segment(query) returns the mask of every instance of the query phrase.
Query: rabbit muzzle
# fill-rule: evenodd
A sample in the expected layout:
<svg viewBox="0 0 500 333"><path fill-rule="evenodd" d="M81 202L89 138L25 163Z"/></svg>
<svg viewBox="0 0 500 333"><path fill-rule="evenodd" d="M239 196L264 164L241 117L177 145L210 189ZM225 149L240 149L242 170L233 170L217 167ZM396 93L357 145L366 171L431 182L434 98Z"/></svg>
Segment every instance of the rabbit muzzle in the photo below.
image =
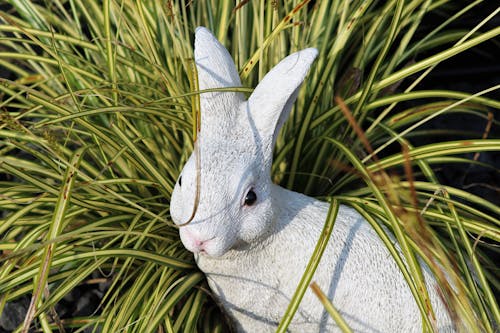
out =
<svg viewBox="0 0 500 333"><path fill-rule="evenodd" d="M195 232L183 226L180 230L180 237L183 244L186 249L191 252L195 254L206 255L212 257L217 257L222 255L227 251L221 247L221 242L214 236L205 236L199 235Z"/></svg>

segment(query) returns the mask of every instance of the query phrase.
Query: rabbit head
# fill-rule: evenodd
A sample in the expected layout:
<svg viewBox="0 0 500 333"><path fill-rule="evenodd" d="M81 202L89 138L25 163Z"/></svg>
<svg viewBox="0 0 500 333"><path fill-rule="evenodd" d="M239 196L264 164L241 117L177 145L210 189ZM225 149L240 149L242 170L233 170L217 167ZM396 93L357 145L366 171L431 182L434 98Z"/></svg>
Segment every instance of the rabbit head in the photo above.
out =
<svg viewBox="0 0 500 333"><path fill-rule="evenodd" d="M241 92L220 91L202 92L200 96L201 126L195 149L183 169L174 188L170 205L171 218L180 226L180 237L185 247L192 252L214 257L221 257L230 250L242 250L271 234L276 213L273 203L272 190L273 186L270 175L274 142L281 126L286 119L297 96L298 90L317 54L316 49L306 49L286 57L265 76L248 99ZM219 88L242 87L234 62L228 52L206 28L199 27L195 35L195 55L200 90ZM196 211L193 217L197 189L199 194ZM182 225L192 217L190 223Z"/></svg>

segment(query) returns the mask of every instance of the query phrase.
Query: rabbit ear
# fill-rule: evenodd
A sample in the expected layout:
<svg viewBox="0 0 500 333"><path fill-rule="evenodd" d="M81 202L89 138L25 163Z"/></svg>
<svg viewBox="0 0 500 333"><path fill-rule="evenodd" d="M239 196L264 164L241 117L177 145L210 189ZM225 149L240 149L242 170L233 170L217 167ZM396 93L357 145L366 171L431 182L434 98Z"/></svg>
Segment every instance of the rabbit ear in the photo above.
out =
<svg viewBox="0 0 500 333"><path fill-rule="evenodd" d="M317 50L313 48L309 48L290 55L284 59L271 70L262 80L255 89L248 101L249 112L262 141L263 148L269 150L266 154L268 158L272 158L272 152L276 138L281 127L287 118L294 103L297 97L299 89L312 63L318 54Z"/></svg>
<svg viewBox="0 0 500 333"><path fill-rule="evenodd" d="M225 48L208 29L201 27L197 27L195 34L195 48L194 55L197 68L199 85L200 90L217 88L236 87L241 87L241 82L234 63L229 53ZM211 92L200 94L201 120L202 128L210 123L213 117L215 122L224 117L230 116L231 110L234 114L235 106L244 101L244 97L241 93L231 92Z"/></svg>

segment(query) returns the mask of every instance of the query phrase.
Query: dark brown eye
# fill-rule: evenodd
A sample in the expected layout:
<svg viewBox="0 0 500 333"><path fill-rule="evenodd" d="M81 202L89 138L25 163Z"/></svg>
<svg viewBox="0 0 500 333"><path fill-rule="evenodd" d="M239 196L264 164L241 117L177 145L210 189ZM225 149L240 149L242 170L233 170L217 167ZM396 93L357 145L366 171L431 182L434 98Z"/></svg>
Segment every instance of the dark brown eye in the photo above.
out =
<svg viewBox="0 0 500 333"><path fill-rule="evenodd" d="M250 206L254 204L256 202L257 198L257 197L254 191L251 189L247 194L245 198L245 200L244 204L248 206Z"/></svg>
<svg viewBox="0 0 500 333"><path fill-rule="evenodd" d="M180 186L182 186L182 175L181 175L178 180L179 187Z"/></svg>

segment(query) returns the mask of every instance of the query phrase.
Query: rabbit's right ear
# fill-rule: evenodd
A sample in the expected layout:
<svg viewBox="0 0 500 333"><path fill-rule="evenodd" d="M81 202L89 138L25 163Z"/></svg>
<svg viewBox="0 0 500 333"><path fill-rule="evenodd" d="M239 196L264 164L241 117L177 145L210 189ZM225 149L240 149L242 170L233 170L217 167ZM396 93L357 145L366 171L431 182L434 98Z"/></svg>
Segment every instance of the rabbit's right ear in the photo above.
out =
<svg viewBox="0 0 500 333"><path fill-rule="evenodd" d="M248 101L248 110L255 128L259 134L266 164L267 163L272 163L272 152L276 138L281 127L287 118L298 95L298 91L318 53L316 49L312 48L308 48L290 55L284 59L271 70L262 80L257 86Z"/></svg>
<svg viewBox="0 0 500 333"><path fill-rule="evenodd" d="M203 27L197 27L195 34L195 45L194 56L198 74L199 88L201 90L219 88L241 87L241 82L235 65L229 53L226 49L209 30ZM237 108L237 105L244 101L244 97L242 93L234 92L211 92L200 94L201 120L202 128L208 126L212 123L216 123L222 120L230 118Z"/></svg>

